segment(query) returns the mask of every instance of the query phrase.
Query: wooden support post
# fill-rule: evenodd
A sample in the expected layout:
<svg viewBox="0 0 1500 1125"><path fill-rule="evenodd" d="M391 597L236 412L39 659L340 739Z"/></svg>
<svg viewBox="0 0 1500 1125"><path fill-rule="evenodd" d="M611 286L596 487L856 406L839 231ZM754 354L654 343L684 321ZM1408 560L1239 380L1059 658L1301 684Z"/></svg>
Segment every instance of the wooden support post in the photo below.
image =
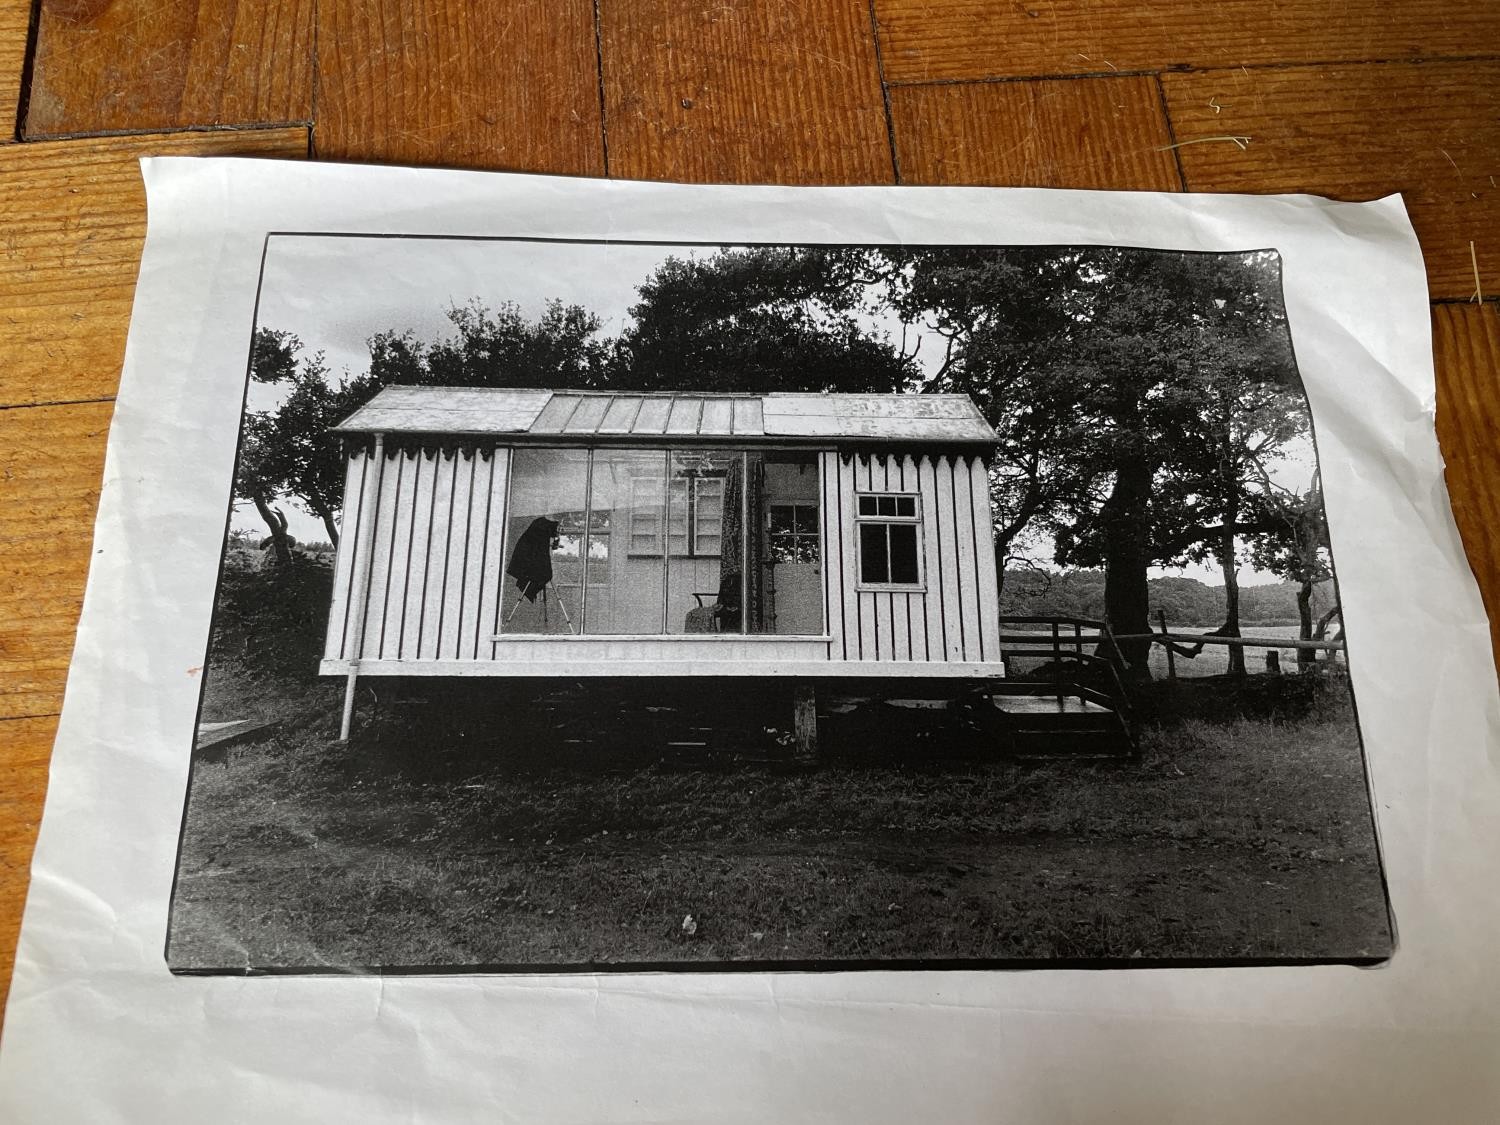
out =
<svg viewBox="0 0 1500 1125"><path fill-rule="evenodd" d="M369 518L362 521L358 530L358 567L355 577L355 587L351 594L349 612L356 614L358 626L346 684L346 691L340 731L340 742L347 742L352 728L353 708L359 665L363 652L368 613L370 575L372 571L375 527L378 516L384 464L383 433L374 433L372 462L376 468L372 502L368 505Z"/></svg>
<svg viewBox="0 0 1500 1125"><path fill-rule="evenodd" d="M1162 640L1162 644L1166 654L1168 670L1168 677L1171 681L1176 679L1175 653L1170 640ZM1164 610L1158 610L1158 617L1162 636L1166 637L1168 633Z"/></svg>
<svg viewBox="0 0 1500 1125"><path fill-rule="evenodd" d="M816 762L818 755L816 699L816 689L811 683L800 683L795 687L794 702L794 721L795 755L799 763L810 764Z"/></svg>
<svg viewBox="0 0 1500 1125"><path fill-rule="evenodd" d="M357 665L352 665L347 677L345 694L342 713L339 741L347 743L351 732L354 701L358 675L357 670Z"/></svg>
<svg viewBox="0 0 1500 1125"><path fill-rule="evenodd" d="M1267 649L1265 655L1265 664L1267 673L1272 674L1280 674L1281 670L1279 655L1279 651L1274 649Z"/></svg>

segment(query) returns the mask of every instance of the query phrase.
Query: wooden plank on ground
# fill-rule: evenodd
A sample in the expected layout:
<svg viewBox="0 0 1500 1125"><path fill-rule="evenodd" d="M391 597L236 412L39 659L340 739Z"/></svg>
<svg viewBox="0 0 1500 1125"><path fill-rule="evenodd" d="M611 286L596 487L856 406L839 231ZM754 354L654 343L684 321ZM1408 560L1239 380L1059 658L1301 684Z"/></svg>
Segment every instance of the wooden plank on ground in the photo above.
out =
<svg viewBox="0 0 1500 1125"><path fill-rule="evenodd" d="M1438 392L1436 421L1439 441L1446 464L1446 478L1456 520L1487 608L1497 656L1500 660L1500 305L1436 305L1433 312L1434 342Z"/></svg>
<svg viewBox="0 0 1500 1125"><path fill-rule="evenodd" d="M43 0L41 11L31 89L24 122L27 139L119 131L142 132L219 125L260 125L310 121L311 117L311 52L313 0L268 0L253 4L219 0Z"/></svg>
<svg viewBox="0 0 1500 1125"><path fill-rule="evenodd" d="M702 182L772 182L798 184L891 182L893 170L870 15L867 0L814 0L796 5L757 0L733 4L685 5L659 0L601 5L603 77L610 174L623 177Z"/></svg>
<svg viewBox="0 0 1500 1125"><path fill-rule="evenodd" d="M1149 4L1134 0L875 0L887 82L998 77L1031 77L1152 70L1186 66L1205 67L1471 56L1495 52L1500 36L1500 6L1484 3L1457 4L1447 0L1300 0L1296 3L1267 3L1263 0L1223 0L1201 4Z"/></svg>
<svg viewBox="0 0 1500 1125"><path fill-rule="evenodd" d="M107 402L0 410L0 719L57 713L60 703L90 556L90 546L112 404Z"/></svg>
<svg viewBox="0 0 1500 1125"><path fill-rule="evenodd" d="M48 765L57 723L56 716L0 722L0 1013L8 995L24 902L29 881L30 865L46 789Z"/></svg>
<svg viewBox="0 0 1500 1125"><path fill-rule="evenodd" d="M574 174L604 173L594 9L592 0L396 0L376 5L357 0L326 0L318 8L316 153L320 158L366 160Z"/></svg>
<svg viewBox="0 0 1500 1125"><path fill-rule="evenodd" d="M145 201L137 159L146 154L295 156L306 153L306 130L301 127L260 131L234 131L22 144L0 147L0 214L5 215L6 235L0 246L0 406L102 398L115 393L145 226Z"/></svg>
<svg viewBox="0 0 1500 1125"><path fill-rule="evenodd" d="M1366 65L1247 71L1225 70L1163 76L1187 185L1194 191L1307 192L1347 199L1368 199L1399 191L1404 195L1425 254L1433 297L1467 298L1475 291L1469 241L1474 240L1486 293L1500 290L1500 60L1483 62ZM1211 139L1248 136L1249 142Z"/></svg>
<svg viewBox="0 0 1500 1125"><path fill-rule="evenodd" d="M1177 191L1181 185L1157 80L1150 76L894 87L890 92L892 125L902 182L932 184L989 184Z"/></svg>
<svg viewBox="0 0 1500 1125"><path fill-rule="evenodd" d="M29 0L0 0L0 144L16 140L21 94L21 87L32 6Z"/></svg>

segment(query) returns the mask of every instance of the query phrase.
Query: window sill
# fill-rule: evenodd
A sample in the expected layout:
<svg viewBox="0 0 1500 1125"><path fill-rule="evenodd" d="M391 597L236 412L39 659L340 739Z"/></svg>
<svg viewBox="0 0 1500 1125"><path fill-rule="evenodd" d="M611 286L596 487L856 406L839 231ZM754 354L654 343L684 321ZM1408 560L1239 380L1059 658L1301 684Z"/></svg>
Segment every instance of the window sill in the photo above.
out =
<svg viewBox="0 0 1500 1125"><path fill-rule="evenodd" d="M855 589L860 592L925 593L927 588L924 583L914 584L881 584L857 583Z"/></svg>
<svg viewBox="0 0 1500 1125"><path fill-rule="evenodd" d="M702 633L608 634L604 633L582 634L553 634L505 633L491 635L490 641L498 643L512 641L541 642L563 641L568 642L600 641L604 642L625 641L715 642L719 643L739 641L762 642L831 642L831 634L772 634Z"/></svg>

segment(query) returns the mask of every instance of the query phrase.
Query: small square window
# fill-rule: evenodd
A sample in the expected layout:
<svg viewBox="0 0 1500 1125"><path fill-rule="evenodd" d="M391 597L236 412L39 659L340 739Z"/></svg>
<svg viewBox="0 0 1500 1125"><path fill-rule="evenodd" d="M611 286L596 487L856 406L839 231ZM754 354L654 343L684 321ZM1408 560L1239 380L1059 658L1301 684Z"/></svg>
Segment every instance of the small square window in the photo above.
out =
<svg viewBox="0 0 1500 1125"><path fill-rule="evenodd" d="M859 579L865 585L912 587L921 585L920 549L918 497L911 494L888 493L858 496L858 512Z"/></svg>

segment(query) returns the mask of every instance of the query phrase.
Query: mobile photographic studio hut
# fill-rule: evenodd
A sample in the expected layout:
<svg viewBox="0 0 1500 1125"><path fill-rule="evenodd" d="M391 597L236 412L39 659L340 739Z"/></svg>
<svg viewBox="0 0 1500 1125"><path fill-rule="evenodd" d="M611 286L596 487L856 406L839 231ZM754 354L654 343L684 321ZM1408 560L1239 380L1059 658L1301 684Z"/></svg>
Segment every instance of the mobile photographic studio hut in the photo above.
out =
<svg viewBox="0 0 1500 1125"><path fill-rule="evenodd" d="M356 680L365 676L512 677L788 677L796 680L798 742L812 740L814 685L833 677L925 678L993 682L1005 676L987 474L997 436L967 395L630 393L400 386L385 388L333 430L345 443L348 477L322 674L348 677L341 737L349 735Z"/></svg>

